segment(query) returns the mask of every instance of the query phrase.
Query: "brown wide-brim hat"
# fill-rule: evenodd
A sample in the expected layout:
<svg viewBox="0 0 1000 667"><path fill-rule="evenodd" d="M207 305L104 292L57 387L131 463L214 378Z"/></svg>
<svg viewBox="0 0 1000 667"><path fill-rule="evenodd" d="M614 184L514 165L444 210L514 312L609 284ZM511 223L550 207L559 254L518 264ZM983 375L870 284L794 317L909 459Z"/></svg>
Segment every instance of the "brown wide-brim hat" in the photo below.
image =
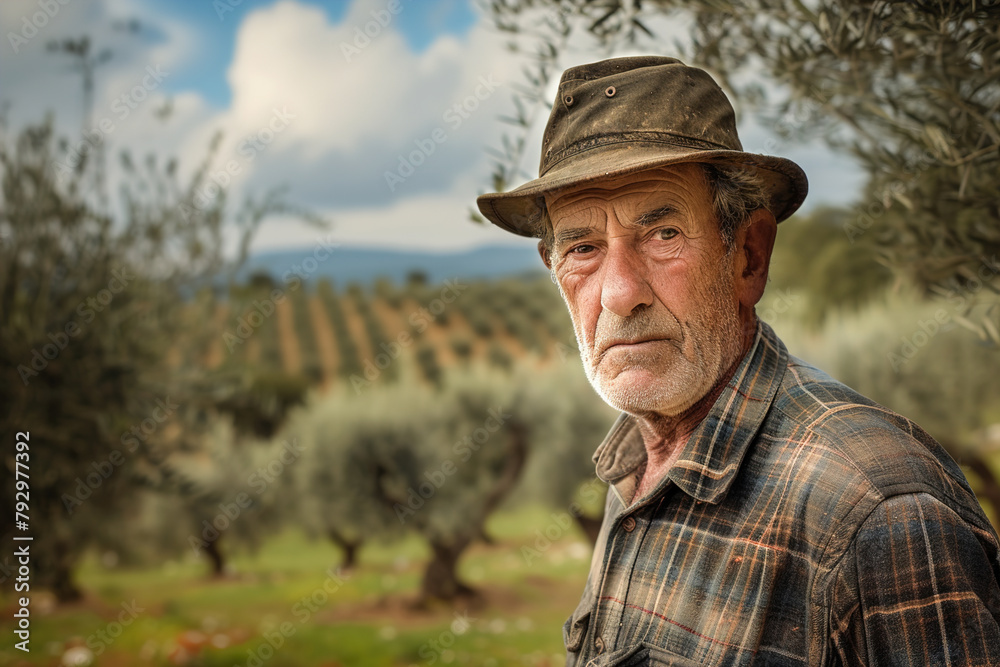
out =
<svg viewBox="0 0 1000 667"><path fill-rule="evenodd" d="M756 172L770 198L769 209L779 223L800 208L809 188L804 171L790 159L744 152L736 130L735 111L723 91L704 70L688 66L673 57L643 56L611 59L572 68L564 71L544 134L538 178L508 192L483 194L476 200L483 215L502 229L524 236L538 236L545 194L635 172L684 163L712 163L747 167Z"/></svg>

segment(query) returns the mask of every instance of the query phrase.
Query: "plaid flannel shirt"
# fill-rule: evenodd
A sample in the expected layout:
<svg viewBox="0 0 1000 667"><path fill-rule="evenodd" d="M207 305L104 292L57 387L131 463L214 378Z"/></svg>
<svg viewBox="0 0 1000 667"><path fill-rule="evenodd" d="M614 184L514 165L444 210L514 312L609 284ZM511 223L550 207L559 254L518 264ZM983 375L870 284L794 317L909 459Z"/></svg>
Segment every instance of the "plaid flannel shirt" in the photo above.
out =
<svg viewBox="0 0 1000 667"><path fill-rule="evenodd" d="M998 539L957 464L934 439L909 420L878 405L789 354L770 326L760 323L753 346L711 410L686 443L676 463L657 487L631 504L645 450L633 418L622 414L594 456L599 477L610 483L605 516L581 603L564 626L568 666L821 665L1000 665L1000 605Z"/></svg>

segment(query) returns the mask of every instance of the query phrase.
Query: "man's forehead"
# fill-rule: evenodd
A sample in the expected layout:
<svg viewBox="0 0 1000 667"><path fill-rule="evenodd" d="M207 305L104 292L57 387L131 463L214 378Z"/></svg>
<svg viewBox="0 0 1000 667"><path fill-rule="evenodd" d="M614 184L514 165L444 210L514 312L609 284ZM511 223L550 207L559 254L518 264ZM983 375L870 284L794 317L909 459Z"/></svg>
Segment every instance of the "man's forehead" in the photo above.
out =
<svg viewBox="0 0 1000 667"><path fill-rule="evenodd" d="M546 208L551 212L577 210L627 198L639 204L650 199L661 198L694 201L707 196L707 185L703 171L697 164L683 164L628 174L561 190L545 195Z"/></svg>

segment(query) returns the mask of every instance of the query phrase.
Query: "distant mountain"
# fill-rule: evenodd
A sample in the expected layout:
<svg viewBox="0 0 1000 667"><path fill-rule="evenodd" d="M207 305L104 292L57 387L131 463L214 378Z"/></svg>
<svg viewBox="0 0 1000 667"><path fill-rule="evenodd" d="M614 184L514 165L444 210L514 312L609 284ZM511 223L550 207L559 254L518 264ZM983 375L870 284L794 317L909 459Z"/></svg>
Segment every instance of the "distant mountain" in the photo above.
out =
<svg viewBox="0 0 1000 667"><path fill-rule="evenodd" d="M468 279L491 279L541 273L545 270L534 247L488 246L457 252L398 251L366 247L341 246L332 249L325 261L317 261L314 254L316 248L312 246L298 249L264 252L251 255L236 276L238 282L245 282L253 273L266 272L277 282L283 282L283 276L292 272L312 283L323 277L332 279L340 290L348 282L355 282L365 285L380 277L387 277L397 284L404 283L408 275L415 271L423 272L430 283L437 283L449 278Z"/></svg>

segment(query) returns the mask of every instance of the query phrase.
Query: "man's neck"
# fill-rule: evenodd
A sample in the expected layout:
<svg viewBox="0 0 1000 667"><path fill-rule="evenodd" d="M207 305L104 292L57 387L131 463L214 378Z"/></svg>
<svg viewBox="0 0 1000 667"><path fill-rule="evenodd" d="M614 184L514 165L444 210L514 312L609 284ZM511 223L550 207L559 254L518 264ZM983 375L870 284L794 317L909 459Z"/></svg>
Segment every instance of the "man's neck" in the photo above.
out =
<svg viewBox="0 0 1000 667"><path fill-rule="evenodd" d="M690 436L708 414L752 346L753 338L745 336L741 351L709 392L692 406L679 415L672 416L649 413L634 415L645 446L647 459L632 502L639 499L658 484L674 465Z"/></svg>

